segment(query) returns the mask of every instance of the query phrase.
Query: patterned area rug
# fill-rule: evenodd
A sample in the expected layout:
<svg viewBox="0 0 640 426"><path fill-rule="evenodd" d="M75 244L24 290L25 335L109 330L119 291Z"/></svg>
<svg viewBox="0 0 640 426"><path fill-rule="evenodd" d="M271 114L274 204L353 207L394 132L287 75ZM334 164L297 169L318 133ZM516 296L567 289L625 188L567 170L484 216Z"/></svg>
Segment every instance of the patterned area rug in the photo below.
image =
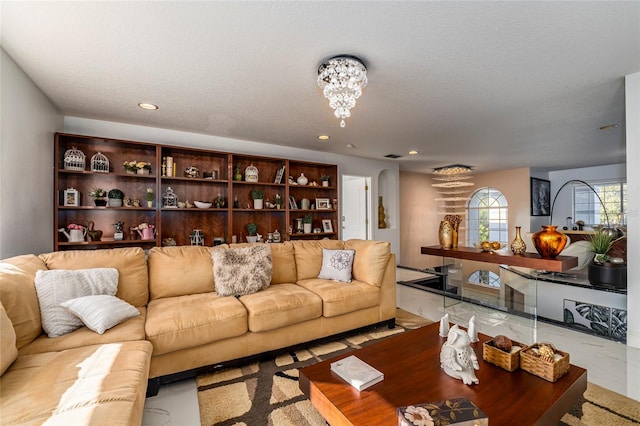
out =
<svg viewBox="0 0 640 426"><path fill-rule="evenodd" d="M383 326L360 333L270 357L235 368L225 369L197 377L198 397L202 425L254 426L258 425L281 426L326 426L325 421L298 388L298 369L343 353L349 352L402 332L429 324L432 322L398 308L396 328L391 330ZM559 423L564 426L591 425L640 425L640 403L590 383L582 399Z"/></svg>

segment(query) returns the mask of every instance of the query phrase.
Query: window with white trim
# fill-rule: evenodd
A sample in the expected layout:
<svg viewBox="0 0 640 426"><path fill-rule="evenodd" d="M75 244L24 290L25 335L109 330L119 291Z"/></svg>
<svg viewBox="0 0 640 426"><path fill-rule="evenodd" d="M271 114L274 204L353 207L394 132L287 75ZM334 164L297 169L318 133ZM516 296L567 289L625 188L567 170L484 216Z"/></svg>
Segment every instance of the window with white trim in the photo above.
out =
<svg viewBox="0 0 640 426"><path fill-rule="evenodd" d="M573 218L574 222L581 220L588 226L599 225L603 225L607 226L607 220L606 216L608 215L609 225L626 225L627 203L627 187L626 182L617 182L595 183L588 182L598 194L604 205L604 208L599 199L589 187L585 185L575 185L573 188Z"/></svg>
<svg viewBox="0 0 640 426"><path fill-rule="evenodd" d="M468 206L468 245L472 245L479 242L486 241L498 241L502 243L507 243L508 237L508 206L506 198L498 189L488 187L480 189L471 196Z"/></svg>

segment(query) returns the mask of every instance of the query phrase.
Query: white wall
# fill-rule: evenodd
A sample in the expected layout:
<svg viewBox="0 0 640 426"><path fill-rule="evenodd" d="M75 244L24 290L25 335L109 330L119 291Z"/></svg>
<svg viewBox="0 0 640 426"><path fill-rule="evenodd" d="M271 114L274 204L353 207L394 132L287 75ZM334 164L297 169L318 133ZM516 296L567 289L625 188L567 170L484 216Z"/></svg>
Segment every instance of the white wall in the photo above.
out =
<svg viewBox="0 0 640 426"><path fill-rule="evenodd" d="M0 48L0 109L0 259L26 253L41 253L53 250L53 158L54 132L63 128L63 117L49 100L18 66L4 50Z"/></svg>
<svg viewBox="0 0 640 426"><path fill-rule="evenodd" d="M567 182L573 180L581 180L590 183L590 181L618 181L626 179L626 163L584 168L571 169L549 172L549 179L551 182L551 202L557 196L553 212L553 224L560 228L566 224L566 217L573 217L572 208L573 201L571 185L567 185L558 194L558 190ZM613 224L615 216L613 212L608 212L611 225ZM549 217L545 217L547 225Z"/></svg>
<svg viewBox="0 0 640 426"><path fill-rule="evenodd" d="M191 133L165 129L72 117L65 117L64 131L70 133L155 143L249 154L337 164L340 183L342 174L366 177L371 177L371 183L370 194L378 194L378 175L385 170L396 177L394 182L395 188L388 188L392 194L398 194L399 170L398 163L390 160L373 160L309 150L215 136ZM372 239L390 241L392 253L400 254L399 235L399 229L378 230L376 225L373 229ZM385 204L395 207L398 202L397 195L385 200ZM374 204L377 209L377 196ZM343 207L339 205L340 212Z"/></svg>

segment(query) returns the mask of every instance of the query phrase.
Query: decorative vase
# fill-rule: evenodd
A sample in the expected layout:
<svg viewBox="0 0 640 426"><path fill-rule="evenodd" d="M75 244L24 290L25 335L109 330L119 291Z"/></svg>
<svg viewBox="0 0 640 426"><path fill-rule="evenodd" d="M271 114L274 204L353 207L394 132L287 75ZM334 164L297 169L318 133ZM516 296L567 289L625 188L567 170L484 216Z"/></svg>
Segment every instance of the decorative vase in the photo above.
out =
<svg viewBox="0 0 640 426"><path fill-rule="evenodd" d="M96 206L100 206L103 207L107 205L107 200L103 198L104 199L95 199L94 202Z"/></svg>
<svg viewBox="0 0 640 426"><path fill-rule="evenodd" d="M311 233L312 231L312 223L303 223L303 232L307 234Z"/></svg>
<svg viewBox="0 0 640 426"><path fill-rule="evenodd" d="M263 209L263 199L255 199L253 200L254 204L254 209Z"/></svg>
<svg viewBox="0 0 640 426"><path fill-rule="evenodd" d="M458 232L457 228L452 225L451 228L451 233L452 239L451 237L452 243L452 248L454 249L458 248Z"/></svg>
<svg viewBox="0 0 640 426"><path fill-rule="evenodd" d="M521 228L520 226L516 226L516 235L514 239L511 243L510 248L514 255L522 255L525 253L526 249L526 245L524 241L521 237Z"/></svg>
<svg viewBox="0 0 640 426"><path fill-rule="evenodd" d="M235 181L242 181L242 174L239 168L240 167L237 167L234 172L233 179Z"/></svg>
<svg viewBox="0 0 640 426"><path fill-rule="evenodd" d="M322 182L322 186L325 187L329 187L329 181L327 180L323 180Z"/></svg>
<svg viewBox="0 0 640 426"><path fill-rule="evenodd" d="M556 231L557 226L551 225L542 225L542 230L537 232L532 235L532 240L535 248L542 258L553 259L558 256L565 246L567 241L566 235Z"/></svg>
<svg viewBox="0 0 640 426"><path fill-rule="evenodd" d="M149 175L149 169L145 168L139 168L141 169L137 169L137 174L140 175Z"/></svg>
<svg viewBox="0 0 640 426"><path fill-rule="evenodd" d="M108 202L109 207L122 207L123 203L123 201L122 199L114 198L110 198L109 197Z"/></svg>
<svg viewBox="0 0 640 426"><path fill-rule="evenodd" d="M453 248L453 229L450 222L444 220L440 222L439 231L439 241L442 248L446 249Z"/></svg>
<svg viewBox="0 0 640 426"><path fill-rule="evenodd" d="M308 181L308 178L303 174L305 173L301 173L299 177L297 179L297 183L300 185L307 185Z"/></svg>
<svg viewBox="0 0 640 426"><path fill-rule="evenodd" d="M126 170L126 174L136 174L136 171L135 170L127 169Z"/></svg>
<svg viewBox="0 0 640 426"><path fill-rule="evenodd" d="M383 196L379 196L378 215L378 228L380 229L384 229L387 227L385 219L386 219L385 211L383 203Z"/></svg>

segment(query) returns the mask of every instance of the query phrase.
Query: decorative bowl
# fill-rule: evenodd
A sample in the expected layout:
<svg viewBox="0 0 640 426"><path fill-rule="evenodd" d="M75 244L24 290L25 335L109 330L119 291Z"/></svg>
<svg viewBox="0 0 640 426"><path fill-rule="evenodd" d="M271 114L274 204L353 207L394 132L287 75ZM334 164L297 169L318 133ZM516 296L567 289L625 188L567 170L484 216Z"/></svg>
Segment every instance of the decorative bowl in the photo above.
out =
<svg viewBox="0 0 640 426"><path fill-rule="evenodd" d="M195 206L198 208L204 209L209 208L212 206L212 202L196 201L194 201Z"/></svg>

